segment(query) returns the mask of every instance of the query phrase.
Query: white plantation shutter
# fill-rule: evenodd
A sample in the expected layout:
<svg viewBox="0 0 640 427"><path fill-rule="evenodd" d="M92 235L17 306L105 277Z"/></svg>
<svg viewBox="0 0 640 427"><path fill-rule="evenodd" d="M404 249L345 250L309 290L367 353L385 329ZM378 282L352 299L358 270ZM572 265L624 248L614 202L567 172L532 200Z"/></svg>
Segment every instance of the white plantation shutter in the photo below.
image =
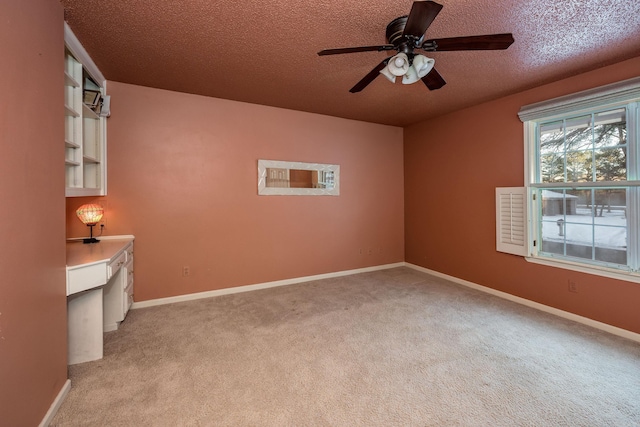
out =
<svg viewBox="0 0 640 427"><path fill-rule="evenodd" d="M503 188L496 188L496 245L497 251L523 256L528 256L527 223L527 193L525 187L501 187Z"/></svg>

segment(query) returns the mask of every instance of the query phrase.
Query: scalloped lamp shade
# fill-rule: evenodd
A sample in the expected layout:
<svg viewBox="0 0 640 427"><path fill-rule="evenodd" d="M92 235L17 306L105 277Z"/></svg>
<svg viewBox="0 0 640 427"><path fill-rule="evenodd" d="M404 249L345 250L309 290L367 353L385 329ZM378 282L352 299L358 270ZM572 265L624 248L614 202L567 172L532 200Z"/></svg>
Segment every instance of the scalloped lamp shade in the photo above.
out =
<svg viewBox="0 0 640 427"><path fill-rule="evenodd" d="M90 237L83 239L83 243L96 243L100 241L94 238L92 232L93 228L102 218L104 214L104 210L102 206L95 204L86 204L81 206L76 210L76 214L81 221L85 224L90 227Z"/></svg>
<svg viewBox="0 0 640 427"><path fill-rule="evenodd" d="M104 214L104 210L102 206L95 204L86 204L79 207L76 211L78 217L84 224L89 225L94 225L98 223L102 218Z"/></svg>

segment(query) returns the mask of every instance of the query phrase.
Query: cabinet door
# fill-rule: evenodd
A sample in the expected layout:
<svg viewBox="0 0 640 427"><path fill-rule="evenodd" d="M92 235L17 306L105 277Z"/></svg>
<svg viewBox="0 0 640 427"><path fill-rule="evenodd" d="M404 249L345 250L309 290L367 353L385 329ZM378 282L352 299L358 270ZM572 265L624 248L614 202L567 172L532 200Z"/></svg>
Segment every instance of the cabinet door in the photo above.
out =
<svg viewBox="0 0 640 427"><path fill-rule="evenodd" d="M134 279L133 274L133 243L129 243L119 254L112 258L109 264L113 274L104 288L104 295L103 299L104 305L104 332L117 330L120 324L125 318L133 302L133 283Z"/></svg>
<svg viewBox="0 0 640 427"><path fill-rule="evenodd" d="M104 332L114 331L118 329L119 323L124 320L125 314L123 310L125 296L124 291L126 284L126 268L119 268L113 275L104 288L103 302Z"/></svg>

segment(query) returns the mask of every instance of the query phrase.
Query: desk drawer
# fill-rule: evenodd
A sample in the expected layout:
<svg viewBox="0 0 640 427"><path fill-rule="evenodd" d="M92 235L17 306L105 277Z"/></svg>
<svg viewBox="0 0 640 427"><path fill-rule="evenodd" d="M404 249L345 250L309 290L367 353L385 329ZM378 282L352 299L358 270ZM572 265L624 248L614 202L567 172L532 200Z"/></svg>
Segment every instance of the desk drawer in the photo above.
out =
<svg viewBox="0 0 640 427"><path fill-rule="evenodd" d="M131 243L126 247L125 251L127 255L127 261L132 261L133 259L134 252L133 249L133 243Z"/></svg>
<svg viewBox="0 0 640 427"><path fill-rule="evenodd" d="M108 265L107 268L108 278L110 278L125 264L126 260L126 251L123 251L117 255Z"/></svg>
<svg viewBox="0 0 640 427"><path fill-rule="evenodd" d="M78 267L71 269L67 269L67 296L103 285L107 282L107 270L104 264L94 264L92 265Z"/></svg>

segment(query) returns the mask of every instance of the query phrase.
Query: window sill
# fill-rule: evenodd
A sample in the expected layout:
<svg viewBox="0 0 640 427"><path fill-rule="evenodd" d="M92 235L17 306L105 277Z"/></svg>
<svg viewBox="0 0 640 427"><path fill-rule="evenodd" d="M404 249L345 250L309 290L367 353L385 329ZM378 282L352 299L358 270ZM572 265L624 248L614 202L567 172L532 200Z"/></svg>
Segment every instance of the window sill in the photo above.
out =
<svg viewBox="0 0 640 427"><path fill-rule="evenodd" d="M538 257L532 257L530 256L525 258L527 262L558 268L570 270L604 277L636 283L640 283L640 274L631 272L622 271L610 268L594 266L587 266L583 264L575 263L570 261L560 260Z"/></svg>

